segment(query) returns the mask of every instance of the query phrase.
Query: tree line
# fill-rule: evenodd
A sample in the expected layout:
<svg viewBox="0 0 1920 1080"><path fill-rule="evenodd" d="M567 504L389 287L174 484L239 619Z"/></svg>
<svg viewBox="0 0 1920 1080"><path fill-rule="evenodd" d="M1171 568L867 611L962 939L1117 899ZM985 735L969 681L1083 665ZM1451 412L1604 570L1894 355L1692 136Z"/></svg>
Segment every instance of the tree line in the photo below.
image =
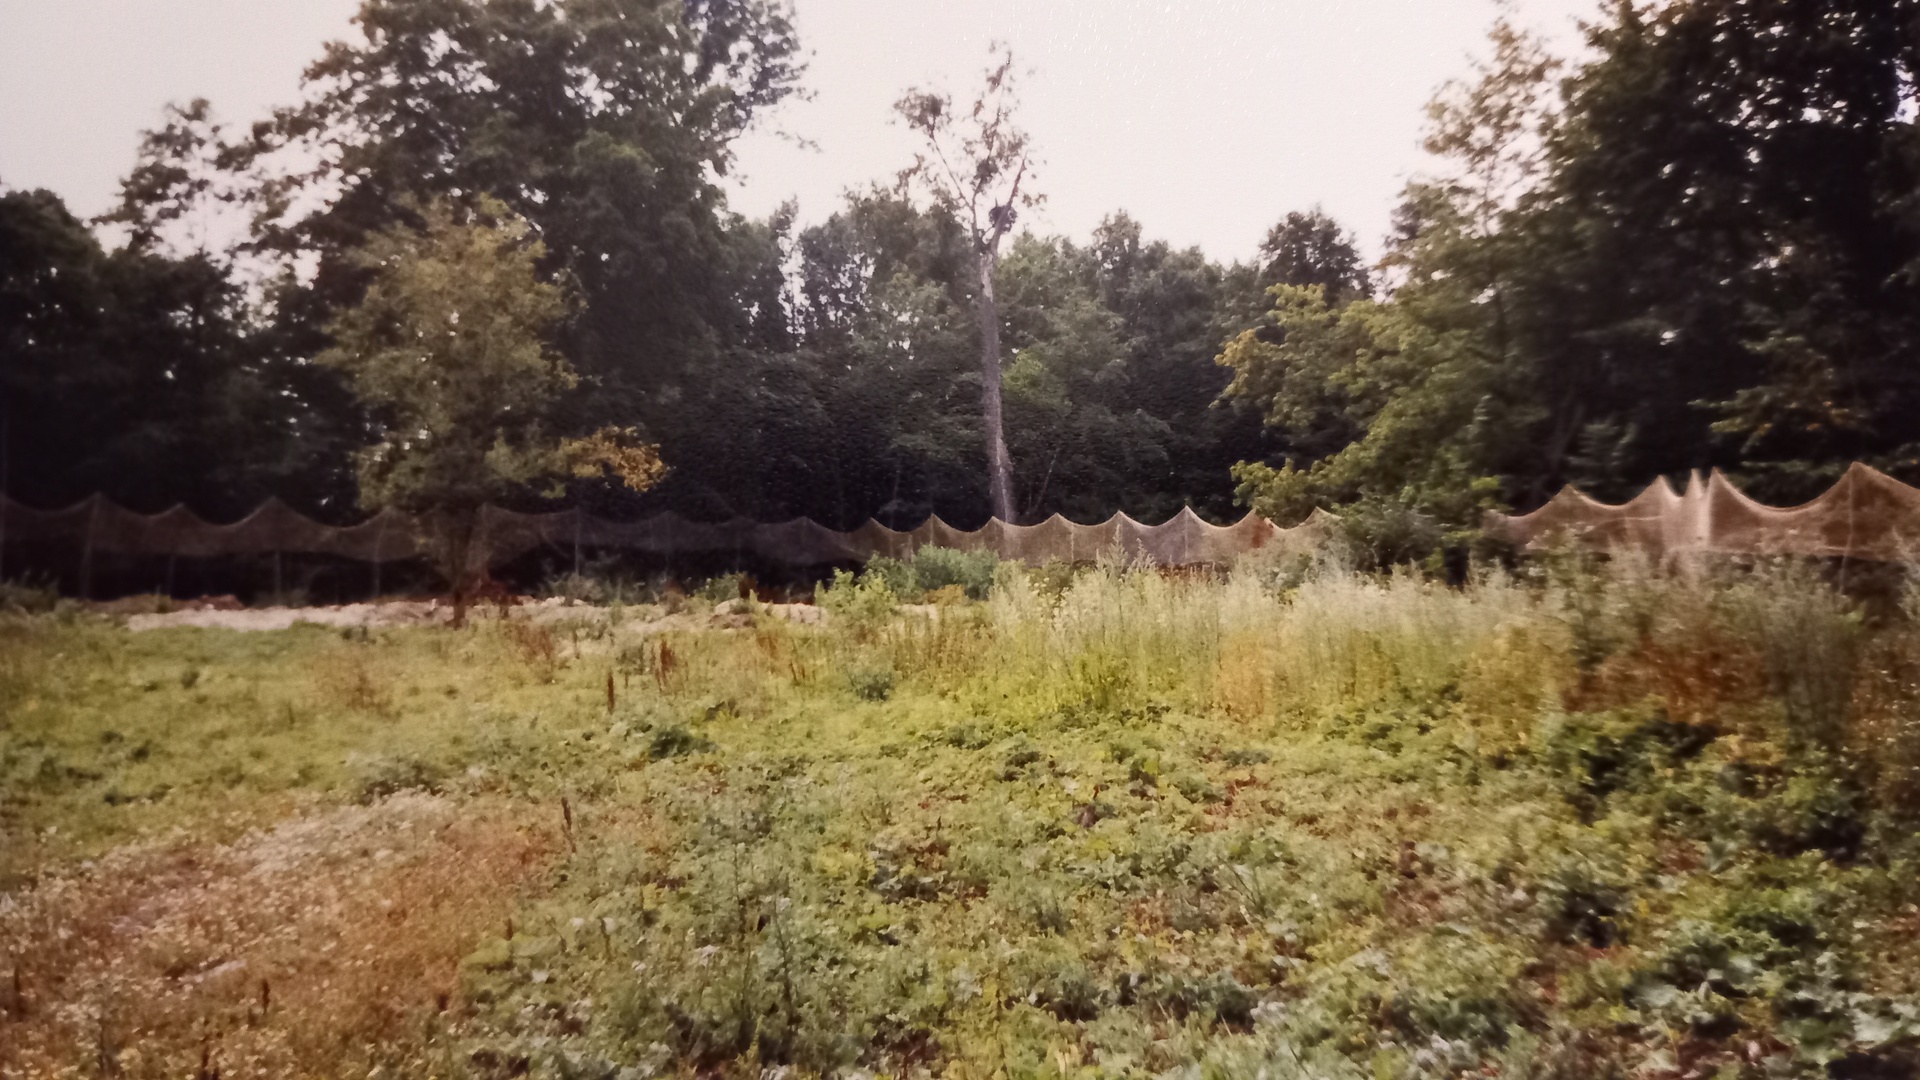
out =
<svg viewBox="0 0 1920 1080"><path fill-rule="evenodd" d="M1920 0L1673 0L1596 9L1579 60L1556 59L1508 23L1495 25L1485 59L1430 106L1428 175L1407 186L1378 260L1368 263L1351 233L1315 209L1286 215L1250 262L1226 263L1157 240L1119 211L1082 240L1032 233L1018 214L1046 190L1017 124L1016 67L997 55L974 99L912 89L897 111L928 151L803 228L790 207L758 221L729 211L721 187L737 138L805 86L801 48L786 6L761 0L365 0L353 39L331 44L306 73L303 99L241 129L218 122L204 101L178 106L144 140L112 213L82 222L48 191L0 192L0 432L7 492L28 504L59 505L98 491L141 510L185 502L212 518L237 514L271 493L335 521L408 498L580 504L610 516L673 508L696 518L811 516L833 527L923 519L1165 517L1186 503L1218 521L1253 507L1288 524L1318 506L1342 511L1396 558L1465 544L1484 509L1535 506L1564 482L1616 498L1660 475L1720 465L1768 499L1810 496L1856 459L1920 481ZM194 221L242 221L229 244L183 242Z"/></svg>

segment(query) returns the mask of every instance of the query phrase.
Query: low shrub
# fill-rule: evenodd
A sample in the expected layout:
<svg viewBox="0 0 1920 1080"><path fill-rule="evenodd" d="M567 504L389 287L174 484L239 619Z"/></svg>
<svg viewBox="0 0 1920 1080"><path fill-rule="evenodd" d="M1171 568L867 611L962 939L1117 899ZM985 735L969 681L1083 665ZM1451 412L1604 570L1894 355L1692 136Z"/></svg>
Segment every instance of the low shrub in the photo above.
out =
<svg viewBox="0 0 1920 1080"><path fill-rule="evenodd" d="M1724 588L1718 599L1731 633L1756 645L1768 685L1781 704L1790 735L1805 748L1837 752L1844 742L1862 639L1862 613L1847 596L1828 585L1817 567L1801 559L1765 562Z"/></svg>
<svg viewBox="0 0 1920 1080"><path fill-rule="evenodd" d="M929 546L916 551L911 561L914 585L923 594L951 586L959 586L970 600L986 600L992 591L996 571L1001 561L993 552L985 550L968 552Z"/></svg>
<svg viewBox="0 0 1920 1080"><path fill-rule="evenodd" d="M688 754L702 753L714 749L715 744L682 724L667 724L655 728L646 734L646 743L650 760L662 760Z"/></svg>
<svg viewBox="0 0 1920 1080"><path fill-rule="evenodd" d="M1663 709L1574 714L1563 719L1551 730L1546 748L1549 759L1568 783L1566 798L1589 822L1602 815L1609 797L1617 792L1646 790L1676 764L1696 757L1721 734L1709 725L1682 723L1671 720Z"/></svg>
<svg viewBox="0 0 1920 1080"><path fill-rule="evenodd" d="M1551 939L1563 943L1579 943L1598 949L1608 948L1626 941L1625 925L1629 909L1630 885L1615 868L1599 866L1589 855L1570 853L1558 861L1547 873L1538 890L1538 900Z"/></svg>
<svg viewBox="0 0 1920 1080"><path fill-rule="evenodd" d="M19 614L43 614L51 612L58 606L60 597L57 587L48 579L29 579L0 580L0 613L9 612Z"/></svg>
<svg viewBox="0 0 1920 1080"><path fill-rule="evenodd" d="M897 674L890 668L864 667L850 670L847 675L849 685L855 696L864 701L878 702L885 701L893 694Z"/></svg>
<svg viewBox="0 0 1920 1080"><path fill-rule="evenodd" d="M348 772L352 792L357 802L370 803L406 791L436 791L446 778L446 770L439 765L409 756L380 754L364 755L355 754L348 758Z"/></svg>
<svg viewBox="0 0 1920 1080"><path fill-rule="evenodd" d="M692 592L695 598L710 604L715 604L751 595L751 580L746 574L738 572L729 572L706 579Z"/></svg>
<svg viewBox="0 0 1920 1080"><path fill-rule="evenodd" d="M880 555L869 560L858 576L862 582L884 587L897 598L915 601L941 602L931 595L938 593L951 598L951 592L957 590L964 598L979 601L989 598L1001 560L991 551L964 551L928 546L918 549L906 561Z"/></svg>
<svg viewBox="0 0 1920 1080"><path fill-rule="evenodd" d="M865 636L875 634L888 624L898 610L898 596L881 576L854 574L845 570L836 570L830 582L821 584L816 590L816 604L856 635Z"/></svg>
<svg viewBox="0 0 1920 1080"><path fill-rule="evenodd" d="M920 590L911 560L893 559L887 556L875 556L866 563L859 573L859 577L867 581L884 585L894 596L902 598L916 598Z"/></svg>

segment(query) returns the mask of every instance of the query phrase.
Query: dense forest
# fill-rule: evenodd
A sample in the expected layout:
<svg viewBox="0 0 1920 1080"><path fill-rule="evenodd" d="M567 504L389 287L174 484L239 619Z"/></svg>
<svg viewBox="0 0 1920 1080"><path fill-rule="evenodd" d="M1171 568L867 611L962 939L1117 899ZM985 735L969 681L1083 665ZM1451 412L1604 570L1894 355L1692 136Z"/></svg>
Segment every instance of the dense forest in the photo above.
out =
<svg viewBox="0 0 1920 1080"><path fill-rule="evenodd" d="M889 177L853 194L826 220L802 228L791 211L752 221L728 210L722 186L734 140L806 85L802 46L783 5L749 0L365 0L355 39L333 44L307 72L303 99L250 126L222 124L203 101L175 106L142 144L113 213L82 221L48 191L0 191L0 421L8 495L32 506L63 505L97 491L142 511L180 503L228 520L270 494L336 522L364 512L370 447L405 445L410 426L337 355L345 334L395 330L386 276L448 214L515 222L530 281L555 290L530 361L560 366L517 420L528 429L654 447L665 474L640 495L609 469L499 489L530 506L567 499L619 517L670 507L692 516L912 524L931 512L970 527L990 514L979 313L995 313L1014 516L1160 520L1185 504L1218 521L1252 507L1286 524L1318 506L1426 523L1430 540L1494 507L1531 508L1564 483L1616 498L1660 475L1719 465L1764 499L1811 496L1855 459L1920 481L1920 0L1679 0L1596 9L1579 60L1558 60L1502 22L1477 69L1438 92L1430 109L1428 174L1407 187L1377 262L1342 225L1307 207L1274 225L1254 262L1228 265L1151 238L1150 227L1117 210L1085 240L1016 228L1013 202L992 206L992 305L981 307L981 230L960 205ZM182 224L215 213L248 223L232 245L195 248ZM468 244L447 273L486 275Z"/></svg>

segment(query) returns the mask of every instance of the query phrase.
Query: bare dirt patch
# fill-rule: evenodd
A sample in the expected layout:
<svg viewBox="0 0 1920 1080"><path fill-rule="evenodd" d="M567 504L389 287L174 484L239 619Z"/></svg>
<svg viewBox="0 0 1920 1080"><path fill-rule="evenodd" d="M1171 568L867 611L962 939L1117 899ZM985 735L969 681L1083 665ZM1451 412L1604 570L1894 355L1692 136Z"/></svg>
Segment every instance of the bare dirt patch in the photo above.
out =
<svg viewBox="0 0 1920 1080"><path fill-rule="evenodd" d="M194 627L254 631L284 630L301 623L343 628L367 628L445 623L451 619L452 605L436 600L419 600L308 607L272 607L252 609L234 609L223 607L203 607L165 612L147 612L127 616L127 629L137 631L181 627Z"/></svg>
<svg viewBox="0 0 1920 1080"><path fill-rule="evenodd" d="M163 612L146 611L130 614L100 605L105 614L125 614L127 630L136 631L191 627L247 631L281 631L303 623L345 629L433 625L450 623L453 605L443 600L429 599L327 606L247 608L213 605ZM632 605L621 611L622 626L642 633L673 629L727 628L751 625L753 612L796 623L817 624L825 620L825 612L810 604L762 604L752 608L742 600L728 600L708 608L704 605L674 613L659 605ZM558 598L543 599L519 598L506 605L474 605L468 615L475 620L506 618L544 624L590 621L609 617L609 609Z"/></svg>

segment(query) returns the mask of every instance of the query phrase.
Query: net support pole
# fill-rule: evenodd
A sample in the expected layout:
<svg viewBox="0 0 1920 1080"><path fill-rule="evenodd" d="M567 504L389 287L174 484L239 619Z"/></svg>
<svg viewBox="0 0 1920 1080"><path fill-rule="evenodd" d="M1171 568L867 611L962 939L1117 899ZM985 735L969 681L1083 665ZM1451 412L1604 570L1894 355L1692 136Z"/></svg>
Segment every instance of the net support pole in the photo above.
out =
<svg viewBox="0 0 1920 1080"><path fill-rule="evenodd" d="M576 505L573 511L574 520L573 541L573 574L576 579L580 577L582 564L581 550L582 512Z"/></svg>
<svg viewBox="0 0 1920 1080"><path fill-rule="evenodd" d="M380 596L381 588L382 559L386 526L385 511L382 511L376 531L372 556L372 591L369 602L377 602Z"/></svg>
<svg viewBox="0 0 1920 1080"><path fill-rule="evenodd" d="M285 596L283 584L282 552L277 549L273 551L273 569L274 599L276 605L285 606Z"/></svg>
<svg viewBox="0 0 1920 1080"><path fill-rule="evenodd" d="M1842 478L1847 484L1846 520L1847 524L1846 539L1840 563L1838 582L1838 589L1844 592L1848 584L1849 561L1855 546L1856 528L1857 488L1857 479L1852 469Z"/></svg>
<svg viewBox="0 0 1920 1080"><path fill-rule="evenodd" d="M5 581L5 571L6 517L10 502L8 494L10 490L10 411L0 402L0 581Z"/></svg>
<svg viewBox="0 0 1920 1080"><path fill-rule="evenodd" d="M81 553L79 592L81 599L86 600L92 598L92 577L95 527L101 495L96 494L90 499Z"/></svg>

